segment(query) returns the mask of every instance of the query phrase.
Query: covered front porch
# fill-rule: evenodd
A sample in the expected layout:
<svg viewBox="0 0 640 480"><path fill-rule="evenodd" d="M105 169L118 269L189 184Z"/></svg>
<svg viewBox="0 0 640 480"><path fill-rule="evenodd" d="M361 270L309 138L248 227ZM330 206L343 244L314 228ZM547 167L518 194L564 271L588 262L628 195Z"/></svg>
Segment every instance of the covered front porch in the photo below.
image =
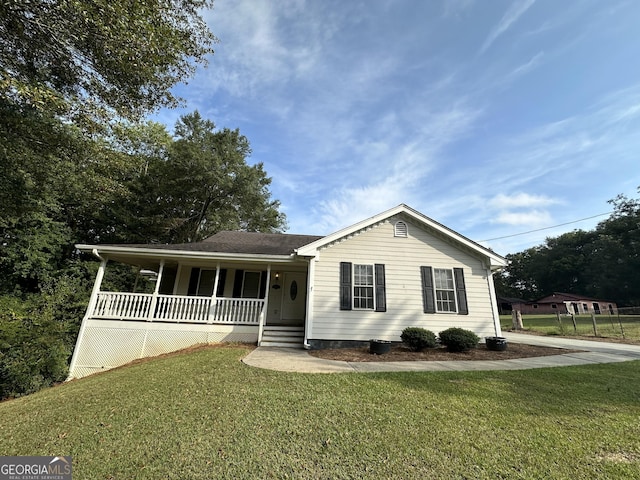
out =
<svg viewBox="0 0 640 480"><path fill-rule="evenodd" d="M82 324L70 366L70 378L76 378L117 366L139 358L166 353L202 343L223 342L239 342L263 345L286 342L288 346L302 348L304 341L304 328L306 308L308 262L288 256L204 255L192 252L150 252L124 247L106 247L93 252L101 260L85 317ZM115 282L108 278L110 269L122 264L132 266L139 272L129 291L113 291Z"/></svg>
<svg viewBox="0 0 640 480"><path fill-rule="evenodd" d="M280 325L303 326L306 310L307 266L305 262L284 262L226 259L217 261L167 258L144 258L121 255L100 256L102 261L97 274L95 284L87 310L86 317L90 319L203 324L246 325L258 326L258 343L264 325ZM101 287L110 261L137 266L138 275L131 291L110 291ZM153 285L153 291L149 290L148 284Z"/></svg>

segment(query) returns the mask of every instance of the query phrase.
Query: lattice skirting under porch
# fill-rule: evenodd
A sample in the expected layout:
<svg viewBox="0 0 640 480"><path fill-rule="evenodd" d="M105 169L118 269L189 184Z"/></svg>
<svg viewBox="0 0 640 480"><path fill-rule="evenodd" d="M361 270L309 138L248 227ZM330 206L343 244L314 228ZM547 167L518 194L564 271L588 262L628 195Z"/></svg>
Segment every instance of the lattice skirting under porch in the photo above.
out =
<svg viewBox="0 0 640 480"><path fill-rule="evenodd" d="M225 342L236 342L257 343L258 325L179 324L125 321L95 320L87 320L80 342L76 347L75 362L69 374L69 378L78 378L126 364L136 359L154 356L179 350L197 344Z"/></svg>

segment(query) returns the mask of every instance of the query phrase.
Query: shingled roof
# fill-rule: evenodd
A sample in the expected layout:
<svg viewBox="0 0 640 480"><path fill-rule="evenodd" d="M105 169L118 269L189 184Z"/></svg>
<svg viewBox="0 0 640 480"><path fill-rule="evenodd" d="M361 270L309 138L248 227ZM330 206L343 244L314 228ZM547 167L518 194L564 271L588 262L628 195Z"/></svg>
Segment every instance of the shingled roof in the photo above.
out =
<svg viewBox="0 0 640 480"><path fill-rule="evenodd" d="M200 242L176 244L145 244L113 245L116 246L134 248L161 250L224 253L278 255L288 255L293 254L295 249L323 238L322 236L273 233L267 233L236 231L222 231Z"/></svg>

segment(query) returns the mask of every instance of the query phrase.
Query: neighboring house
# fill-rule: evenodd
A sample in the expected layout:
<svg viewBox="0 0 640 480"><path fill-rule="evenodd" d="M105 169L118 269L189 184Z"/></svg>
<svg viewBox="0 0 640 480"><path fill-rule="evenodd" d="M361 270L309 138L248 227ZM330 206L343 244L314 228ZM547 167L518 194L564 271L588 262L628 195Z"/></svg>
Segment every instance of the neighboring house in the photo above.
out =
<svg viewBox="0 0 640 480"><path fill-rule="evenodd" d="M504 258L405 205L401 205L327 236L318 236L237 232L221 232L199 243L168 245L76 245L79 250L93 253L102 260L70 366L70 378L83 376L126 363L134 359L169 352L195 344L228 341L249 342L264 346L290 346L310 348L356 345L374 338L400 341L400 334L406 326L420 326L436 332L454 326L470 329L482 337L501 334L492 274L507 264ZM108 261L128 264L158 273L154 293L116 292L101 291L101 283Z"/></svg>
<svg viewBox="0 0 640 480"><path fill-rule="evenodd" d="M597 315L602 314L609 314L614 315L618 313L618 308L615 302L599 299L595 299L581 295L566 293L555 292L551 294L534 301L526 302L521 300L511 299L518 301L511 303L511 310L518 310L523 314L571 314L580 315L593 313Z"/></svg>
<svg viewBox="0 0 640 480"><path fill-rule="evenodd" d="M525 300L519 298L511 297L506 297L498 296L497 301L499 313L502 315L508 314L511 315L513 310L517 310L519 305L527 303Z"/></svg>

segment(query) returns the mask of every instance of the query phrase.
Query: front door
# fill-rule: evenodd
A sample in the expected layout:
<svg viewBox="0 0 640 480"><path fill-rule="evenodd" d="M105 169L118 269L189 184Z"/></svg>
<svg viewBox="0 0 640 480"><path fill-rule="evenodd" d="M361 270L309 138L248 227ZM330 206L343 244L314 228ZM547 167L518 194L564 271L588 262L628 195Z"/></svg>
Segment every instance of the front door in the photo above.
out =
<svg viewBox="0 0 640 480"><path fill-rule="evenodd" d="M306 273L285 272L284 276L282 296L281 318L284 323L303 323L305 316L306 294Z"/></svg>

